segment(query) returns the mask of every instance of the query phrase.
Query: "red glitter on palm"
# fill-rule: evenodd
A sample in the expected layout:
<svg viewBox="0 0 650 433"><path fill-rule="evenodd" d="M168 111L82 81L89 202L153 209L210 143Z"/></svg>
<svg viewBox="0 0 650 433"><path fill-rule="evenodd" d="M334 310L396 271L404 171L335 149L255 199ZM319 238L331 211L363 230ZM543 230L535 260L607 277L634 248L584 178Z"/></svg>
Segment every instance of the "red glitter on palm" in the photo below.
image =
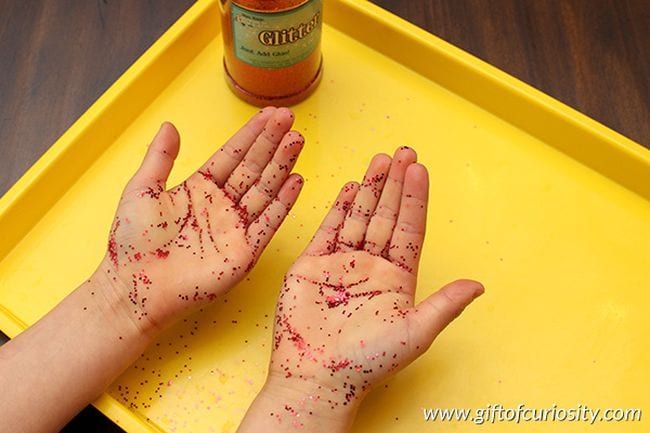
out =
<svg viewBox="0 0 650 433"><path fill-rule="evenodd" d="M429 347L433 340L472 300L483 292L483 287L475 281L459 280L446 286L415 306L414 299L420 255L424 237L428 196L428 175L424 166L416 162L417 156L411 148L399 148L393 158L380 154L373 159L361 185L354 182L345 185L312 241L286 275L277 306L274 334L274 344L267 389L302 389L337 413L357 406L360 399L378 382L409 364ZM302 414L301 423L310 424L309 411Z"/></svg>
<svg viewBox="0 0 650 433"><path fill-rule="evenodd" d="M170 124L164 123L150 146L141 166L124 190L110 234L107 255L100 268L114 285L118 293L127 297L132 304L134 320L144 328L162 328L184 311L209 301L226 292L246 275L255 263L293 205L302 187L303 178L290 172L304 144L303 136L291 130L294 115L289 109L269 107L258 113L190 177L174 188L167 189L166 182L180 147L178 131Z"/></svg>

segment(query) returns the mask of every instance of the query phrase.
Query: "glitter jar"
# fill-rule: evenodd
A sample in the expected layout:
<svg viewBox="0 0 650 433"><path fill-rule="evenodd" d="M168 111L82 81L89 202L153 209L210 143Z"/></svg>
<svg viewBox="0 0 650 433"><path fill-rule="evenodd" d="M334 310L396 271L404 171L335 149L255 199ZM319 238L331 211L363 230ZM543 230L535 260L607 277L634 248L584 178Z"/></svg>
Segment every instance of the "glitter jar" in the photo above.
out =
<svg viewBox="0 0 650 433"><path fill-rule="evenodd" d="M321 37L322 27L322 10L323 0L221 0L221 10L224 45L224 65L226 79L232 91L245 101L258 106L274 105L279 106L293 105L303 100L313 92L319 83L322 73Z"/></svg>

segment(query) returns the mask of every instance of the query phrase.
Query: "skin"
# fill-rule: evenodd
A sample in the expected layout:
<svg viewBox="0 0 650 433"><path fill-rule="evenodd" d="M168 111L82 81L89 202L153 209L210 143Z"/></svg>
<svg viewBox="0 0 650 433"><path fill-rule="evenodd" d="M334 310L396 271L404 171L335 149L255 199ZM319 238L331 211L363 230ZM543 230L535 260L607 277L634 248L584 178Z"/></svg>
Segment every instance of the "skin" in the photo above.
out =
<svg viewBox="0 0 650 433"><path fill-rule="evenodd" d="M33 433L58 431L72 416L102 393L144 350L157 334L178 318L229 291L252 268L296 200L303 182L301 177L290 172L305 142L300 134L290 130L294 115L287 109L269 107L257 114L200 168L182 184L168 190L166 182L179 150L179 135L173 125L165 122L152 142L139 170L126 186L110 231L106 256L91 277L30 328L0 348L0 426L7 432ZM392 160L384 154L374 157L362 184L347 183L307 249L288 271L278 300L273 351L267 383L242 422L240 433L266 431L348 431L360 402L373 385L407 365L427 349L437 334L484 289L474 281L458 281L445 287L414 307L413 302L419 257L425 228L428 179L413 150L401 148Z"/></svg>
<svg viewBox="0 0 650 433"><path fill-rule="evenodd" d="M303 183L303 178L290 172L304 144L304 139L298 132L290 131L294 118L292 112L285 108L268 108L258 114L191 176L179 185L167 191L165 183L179 150L179 135L169 123L163 125L140 169L126 187L120 202L110 234L108 252L99 268L120 292L119 296L129 298L132 318L145 333L162 329L188 310L196 308L227 292L249 272L297 198Z"/></svg>
<svg viewBox="0 0 650 433"><path fill-rule="evenodd" d="M179 135L173 125L164 123L150 146L140 168L125 188L109 236L107 254L91 277L34 325L0 348L0 425L3 431L25 433L58 431L75 414L93 400L133 362L159 332L181 316L227 292L248 273L295 202L303 182L298 174L289 174L305 142L300 134L291 130L294 115L289 109L269 107L258 113L198 170L179 186L167 190L166 182L179 150Z"/></svg>
<svg viewBox="0 0 650 433"><path fill-rule="evenodd" d="M485 291L479 282L460 280L449 284L414 306L418 264L424 237L428 191L428 176L425 167L417 163L415 151L400 147L392 158L379 154L372 160L362 184L352 183L345 185L312 241L287 273L280 293L276 312L273 349L267 382L249 410L238 431L242 433L265 431L345 432L349 430L361 401L375 385L406 366L427 350L437 335L470 303Z"/></svg>

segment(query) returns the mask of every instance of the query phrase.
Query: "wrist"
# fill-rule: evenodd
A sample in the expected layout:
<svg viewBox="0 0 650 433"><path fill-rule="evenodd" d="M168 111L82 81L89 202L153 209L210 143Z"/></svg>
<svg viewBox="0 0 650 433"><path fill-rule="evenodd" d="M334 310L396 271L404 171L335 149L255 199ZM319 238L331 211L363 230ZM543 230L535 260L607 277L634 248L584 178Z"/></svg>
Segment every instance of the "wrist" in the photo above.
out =
<svg viewBox="0 0 650 433"><path fill-rule="evenodd" d="M114 331L118 341L132 342L136 344L142 342L146 344L154 338L159 332L157 325L144 314L138 307L129 300L129 289L125 282L117 275L111 265L104 259L97 269L89 279L77 289L84 304L84 310L97 315L99 319Z"/></svg>
<svg viewBox="0 0 650 433"><path fill-rule="evenodd" d="M338 388L326 386L300 378L287 378L270 372L264 387L260 392L239 429L239 433L253 432L265 425L265 431L276 432L293 432L297 429L307 433L317 433L321 432L336 433L341 433L349 431L361 401L361 397L345 398L349 391L343 387Z"/></svg>
<svg viewBox="0 0 650 433"><path fill-rule="evenodd" d="M22 425L21 431L58 431L68 419L92 401L131 364L139 357L151 340L152 334L132 320L117 286L108 283L101 272L96 272L93 276L77 288L38 321L3 347L0 365L0 388L12 403L3 412L4 425ZM37 406L43 415L38 417L26 416Z"/></svg>

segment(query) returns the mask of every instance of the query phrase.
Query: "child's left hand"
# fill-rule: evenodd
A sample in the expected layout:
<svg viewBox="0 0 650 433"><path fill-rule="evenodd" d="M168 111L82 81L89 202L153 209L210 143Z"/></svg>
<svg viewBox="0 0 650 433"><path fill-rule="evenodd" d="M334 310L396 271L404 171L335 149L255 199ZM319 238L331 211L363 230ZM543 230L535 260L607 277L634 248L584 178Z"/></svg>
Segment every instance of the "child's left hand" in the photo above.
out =
<svg viewBox="0 0 650 433"><path fill-rule="evenodd" d="M291 130L294 115L286 108L266 108L256 115L242 128L197 171L179 185L168 190L165 184L179 150L179 135L170 123L163 124L153 141L141 166L124 190L110 233L107 253L98 271L115 290L115 296L122 297L136 324L145 331L161 329L186 310L212 300L228 291L249 272L293 205L304 182L298 174L289 174L304 144L303 136Z"/></svg>

